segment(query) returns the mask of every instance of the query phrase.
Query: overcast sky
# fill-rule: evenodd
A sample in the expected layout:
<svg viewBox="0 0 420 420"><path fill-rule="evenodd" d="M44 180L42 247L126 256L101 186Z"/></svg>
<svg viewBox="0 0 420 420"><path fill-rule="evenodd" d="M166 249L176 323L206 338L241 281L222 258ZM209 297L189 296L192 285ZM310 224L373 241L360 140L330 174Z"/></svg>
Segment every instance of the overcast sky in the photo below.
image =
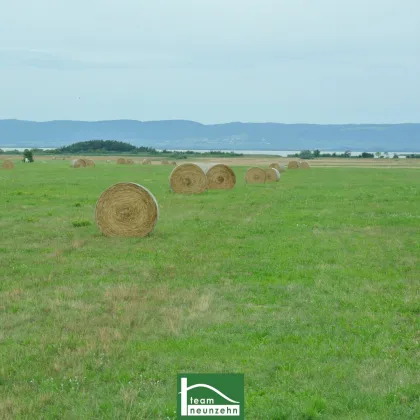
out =
<svg viewBox="0 0 420 420"><path fill-rule="evenodd" d="M420 122L420 0L0 0L0 117L34 120L72 119L89 120L120 119L154 120L165 119L187 119L207 123L216 123L232 121L299 123L379 123Z"/></svg>

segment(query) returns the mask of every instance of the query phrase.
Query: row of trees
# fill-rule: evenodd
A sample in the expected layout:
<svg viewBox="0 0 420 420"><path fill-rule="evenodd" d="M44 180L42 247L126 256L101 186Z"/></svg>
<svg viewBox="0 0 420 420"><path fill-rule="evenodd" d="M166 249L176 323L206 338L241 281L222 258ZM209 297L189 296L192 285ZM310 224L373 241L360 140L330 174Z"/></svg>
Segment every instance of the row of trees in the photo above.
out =
<svg viewBox="0 0 420 420"><path fill-rule="evenodd" d="M313 159L322 157L345 158L374 158L375 156L378 158L390 158L389 152L383 152L385 153L379 152L373 153L363 152L356 156L352 156L350 150L348 150L343 153L335 153L337 152L329 153L323 153L318 149L313 151L309 150L303 150L297 154L287 155L290 157L297 157L303 159ZM414 158L420 155L416 155L407 155L405 156ZM398 160L399 156L394 153L393 158Z"/></svg>

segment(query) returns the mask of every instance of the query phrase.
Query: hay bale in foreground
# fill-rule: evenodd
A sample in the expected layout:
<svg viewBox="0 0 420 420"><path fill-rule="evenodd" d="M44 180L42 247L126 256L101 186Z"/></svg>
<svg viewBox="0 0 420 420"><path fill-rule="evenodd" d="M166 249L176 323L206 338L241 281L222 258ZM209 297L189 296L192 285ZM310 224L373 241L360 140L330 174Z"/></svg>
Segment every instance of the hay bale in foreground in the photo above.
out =
<svg viewBox="0 0 420 420"><path fill-rule="evenodd" d="M302 161L301 163L300 161L299 168L302 169L310 169L310 166L308 162L304 161Z"/></svg>
<svg viewBox="0 0 420 420"><path fill-rule="evenodd" d="M85 159L86 162L86 166L89 167L95 167L95 162L91 159Z"/></svg>
<svg viewBox="0 0 420 420"><path fill-rule="evenodd" d="M87 167L87 161L84 159L74 159L76 160L72 160L71 165L72 168L76 168Z"/></svg>
<svg viewBox="0 0 420 420"><path fill-rule="evenodd" d="M176 193L185 194L196 194L201 193L207 190L208 186L208 182L206 174L204 169L200 165L193 163L184 163L174 168L170 175L169 180L170 186L172 190Z"/></svg>
<svg viewBox="0 0 420 420"><path fill-rule="evenodd" d="M143 159L142 163L143 165L150 164L152 163L151 159L146 158L144 159Z"/></svg>
<svg viewBox="0 0 420 420"><path fill-rule="evenodd" d="M14 165L12 161L8 159L7 159L3 161L2 168L5 169L13 169L14 167Z"/></svg>
<svg viewBox="0 0 420 420"><path fill-rule="evenodd" d="M125 158L118 158L116 163L119 164L126 164L126 162Z"/></svg>
<svg viewBox="0 0 420 420"><path fill-rule="evenodd" d="M232 169L228 166L224 164L213 164L206 167L205 170L208 182L208 189L231 189L235 186L236 182L236 176Z"/></svg>
<svg viewBox="0 0 420 420"><path fill-rule="evenodd" d="M288 165L288 169L297 169L299 168L299 164L298 161L289 161Z"/></svg>
<svg viewBox="0 0 420 420"><path fill-rule="evenodd" d="M248 169L246 173L245 178L247 184L260 184L265 183L266 179L266 174L265 170L262 169L257 167L252 167Z"/></svg>
<svg viewBox="0 0 420 420"><path fill-rule="evenodd" d="M265 181L266 183L277 182L280 180L280 175L279 171L275 168L269 168L265 170L266 174L266 179Z"/></svg>
<svg viewBox="0 0 420 420"><path fill-rule="evenodd" d="M133 183L117 183L106 190L102 193L97 202L95 212L96 222L99 228L105 236L138 237L144 237L152 231L157 222L159 214L157 201L151 192L143 186Z"/></svg>

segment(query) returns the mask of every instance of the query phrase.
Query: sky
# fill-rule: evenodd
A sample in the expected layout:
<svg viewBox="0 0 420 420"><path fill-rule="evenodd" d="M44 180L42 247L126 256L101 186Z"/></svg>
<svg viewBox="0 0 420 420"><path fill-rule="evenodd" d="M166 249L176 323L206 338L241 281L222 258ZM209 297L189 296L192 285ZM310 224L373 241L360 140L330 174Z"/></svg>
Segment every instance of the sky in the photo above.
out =
<svg viewBox="0 0 420 420"><path fill-rule="evenodd" d="M143 120L184 119L210 124L230 121L333 124L348 123L387 123L420 122L420 1L416 0L70 0L0 0L0 119L13 118L39 121L129 119Z"/></svg>

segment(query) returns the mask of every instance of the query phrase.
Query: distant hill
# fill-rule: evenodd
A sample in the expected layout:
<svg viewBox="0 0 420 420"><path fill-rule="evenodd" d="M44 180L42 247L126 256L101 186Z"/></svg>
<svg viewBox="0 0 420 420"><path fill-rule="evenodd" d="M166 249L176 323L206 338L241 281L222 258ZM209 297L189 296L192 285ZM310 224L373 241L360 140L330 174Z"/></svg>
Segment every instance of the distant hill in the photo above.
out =
<svg viewBox="0 0 420 420"><path fill-rule="evenodd" d="M420 151L420 124L374 125L376 124L348 125L281 124L277 123L244 123L236 122L212 125L206 125L191 121L179 120L145 122L130 120L102 121L95 122L69 121L36 122L16 120L0 120L0 147L60 147L76 142L100 139L123 141L139 146L174 149L249 150L300 150L305 149L375 151Z"/></svg>

